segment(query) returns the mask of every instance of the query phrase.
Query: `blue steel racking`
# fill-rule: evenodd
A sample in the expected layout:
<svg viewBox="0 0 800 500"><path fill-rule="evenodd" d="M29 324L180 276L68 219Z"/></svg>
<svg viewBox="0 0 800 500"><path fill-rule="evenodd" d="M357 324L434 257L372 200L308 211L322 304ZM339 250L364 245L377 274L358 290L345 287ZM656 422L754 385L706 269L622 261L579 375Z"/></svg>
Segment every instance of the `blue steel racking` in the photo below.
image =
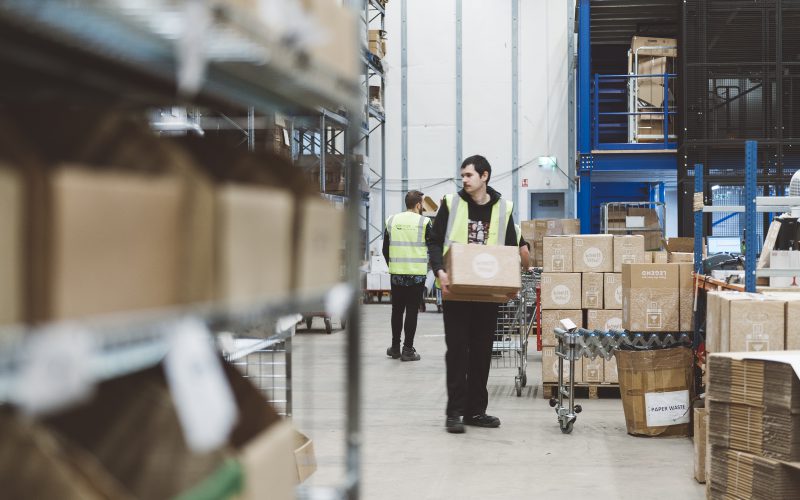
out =
<svg viewBox="0 0 800 500"><path fill-rule="evenodd" d="M616 196L614 192L622 194L631 190L624 183L640 182L644 185L651 184L649 191L650 201L655 201L660 194L663 202L664 181L671 182L677 178L676 144L669 141L668 127L664 127L665 141L650 144L604 143L600 140L600 117L614 115L623 116L639 115L643 113L600 111L599 87L602 81L630 79L632 75L606 74L592 74L592 59L591 0L579 0L577 4L577 25L578 39L577 62L577 85L578 157L577 172L580 179L577 200L577 211L583 234L599 231L599 220L594 216L603 201L630 201ZM663 112L665 124L676 113L665 108ZM666 83L677 75L667 73L654 76L664 79ZM613 187L605 192L595 184L601 184ZM668 101L667 87L665 83L665 105Z"/></svg>

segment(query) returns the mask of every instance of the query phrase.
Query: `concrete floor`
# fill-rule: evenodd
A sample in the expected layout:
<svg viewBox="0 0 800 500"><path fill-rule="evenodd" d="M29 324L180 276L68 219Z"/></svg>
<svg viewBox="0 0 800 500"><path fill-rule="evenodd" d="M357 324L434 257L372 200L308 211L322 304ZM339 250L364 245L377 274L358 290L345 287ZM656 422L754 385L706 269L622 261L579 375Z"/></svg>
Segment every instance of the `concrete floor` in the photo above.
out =
<svg viewBox="0 0 800 500"><path fill-rule="evenodd" d="M364 441L362 451L362 499L510 499L555 498L557 494L598 499L691 499L704 497L704 488L693 480L693 451L690 439L660 439L638 438L627 435L621 402L617 399L581 400L583 407L571 435L561 434L554 413L540 393L541 361L539 354L531 354L528 369L529 384L519 399L514 393L514 369L493 367L489 382L489 413L503 420L500 429L467 428L467 434L453 435L444 432L444 409L446 401L443 324L441 315L433 312L421 314L415 344L423 360L407 364L384 356L391 339L389 327L390 305L363 306L362 360L363 386L362 423ZM320 319L309 334L302 329L295 339L293 361L295 426L313 438L319 469L309 481L314 486L340 485L344 477L345 336L340 330L329 336L323 333Z"/></svg>

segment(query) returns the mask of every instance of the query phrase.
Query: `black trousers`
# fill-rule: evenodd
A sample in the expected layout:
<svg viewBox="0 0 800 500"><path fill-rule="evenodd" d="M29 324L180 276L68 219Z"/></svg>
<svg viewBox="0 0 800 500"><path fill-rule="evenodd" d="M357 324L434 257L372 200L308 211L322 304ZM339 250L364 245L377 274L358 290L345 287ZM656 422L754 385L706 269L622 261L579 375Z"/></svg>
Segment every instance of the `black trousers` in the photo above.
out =
<svg viewBox="0 0 800 500"><path fill-rule="evenodd" d="M492 349L498 314L498 303L444 301L443 306L443 314L447 349L446 356L448 401L446 412L448 416L471 416L485 413L488 405L487 383L491 363Z"/></svg>
<svg viewBox="0 0 800 500"><path fill-rule="evenodd" d="M405 338L403 344L406 347L412 348L416 331L419 311L423 296L424 284L409 286L402 286L391 284L392 304L391 326L392 330L392 346L400 346L401 340L401 333L405 331Z"/></svg>

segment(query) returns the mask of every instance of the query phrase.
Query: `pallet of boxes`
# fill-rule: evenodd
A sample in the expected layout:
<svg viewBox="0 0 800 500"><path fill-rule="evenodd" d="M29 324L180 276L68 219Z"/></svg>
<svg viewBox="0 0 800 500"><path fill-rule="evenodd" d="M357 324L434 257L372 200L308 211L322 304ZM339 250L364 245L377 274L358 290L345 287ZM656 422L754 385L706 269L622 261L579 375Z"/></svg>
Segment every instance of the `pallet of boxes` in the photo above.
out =
<svg viewBox="0 0 800 500"><path fill-rule="evenodd" d="M706 351L708 355L707 371L704 375L707 390L706 407L695 409L695 477L700 482L706 482L710 498L778 498L800 498L800 387L796 371L800 363L800 293L778 289L763 288L761 293L726 291L708 292L706 310Z"/></svg>
<svg viewBox="0 0 800 500"><path fill-rule="evenodd" d="M557 341L553 331L561 319L571 319L576 325L592 330L609 331L622 329L622 263L641 263L645 260L644 236L585 235L568 236L547 236L543 238L541 298L542 377L545 397L550 397L558 381L558 358L555 353ZM576 383L580 386L588 387L590 397L597 397L598 389L604 387L617 387L618 380L615 360L606 361L601 356L593 359L585 358L579 360L576 369Z"/></svg>

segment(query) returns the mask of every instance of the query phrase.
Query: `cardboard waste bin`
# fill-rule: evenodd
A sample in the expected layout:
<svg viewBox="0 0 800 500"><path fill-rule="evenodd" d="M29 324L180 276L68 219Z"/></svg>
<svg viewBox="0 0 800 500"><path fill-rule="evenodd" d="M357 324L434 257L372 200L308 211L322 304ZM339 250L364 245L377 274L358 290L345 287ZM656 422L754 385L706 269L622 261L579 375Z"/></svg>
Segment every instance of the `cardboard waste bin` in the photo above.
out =
<svg viewBox="0 0 800 500"><path fill-rule="evenodd" d="M689 348L675 348L646 351L616 351L617 368L627 430L630 435L671 437L690 436L691 404L694 394L692 352Z"/></svg>

